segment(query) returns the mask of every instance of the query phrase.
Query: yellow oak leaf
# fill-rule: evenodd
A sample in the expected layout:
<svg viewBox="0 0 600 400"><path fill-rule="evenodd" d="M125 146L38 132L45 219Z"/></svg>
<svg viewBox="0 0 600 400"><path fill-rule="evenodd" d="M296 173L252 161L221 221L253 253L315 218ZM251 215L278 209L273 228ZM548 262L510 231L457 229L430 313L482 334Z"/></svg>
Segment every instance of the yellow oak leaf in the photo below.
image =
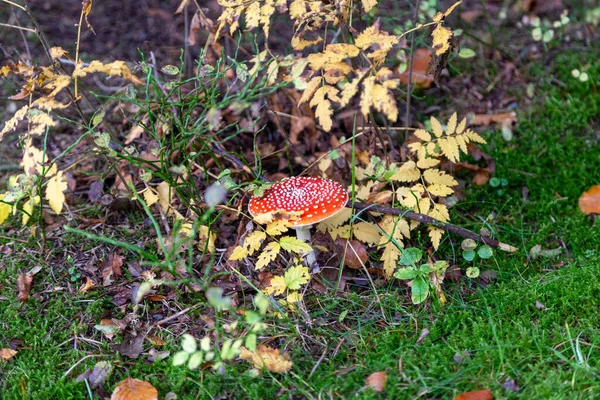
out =
<svg viewBox="0 0 600 400"><path fill-rule="evenodd" d="M63 176L63 171L58 171L54 176L49 179L46 189L46 197L52 210L57 214L61 213L65 200L65 196L63 192L68 189L67 183Z"/></svg>
<svg viewBox="0 0 600 400"><path fill-rule="evenodd" d="M279 241L280 246L285 250L298 254L312 252L312 247L308 244L301 240L290 236L283 236Z"/></svg>
<svg viewBox="0 0 600 400"><path fill-rule="evenodd" d="M354 237L360 241L371 245L375 245L379 243L381 239L381 236L377 227L371 224L364 222L360 222L353 225L352 230Z"/></svg>
<svg viewBox="0 0 600 400"><path fill-rule="evenodd" d="M281 246L276 242L271 242L267 244L259 256L255 265L255 270L260 270L267 266L271 262L274 260L279 253Z"/></svg>

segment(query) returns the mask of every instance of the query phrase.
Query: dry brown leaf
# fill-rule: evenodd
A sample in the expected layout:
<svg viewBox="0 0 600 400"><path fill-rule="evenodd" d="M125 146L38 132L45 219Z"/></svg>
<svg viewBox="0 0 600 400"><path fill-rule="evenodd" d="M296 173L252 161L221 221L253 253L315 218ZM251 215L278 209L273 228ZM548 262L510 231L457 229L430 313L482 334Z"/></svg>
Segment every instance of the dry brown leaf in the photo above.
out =
<svg viewBox="0 0 600 400"><path fill-rule="evenodd" d="M18 297L19 301L23 302L27 301L30 293L33 277L33 273L27 273L23 274L20 274L17 280Z"/></svg>
<svg viewBox="0 0 600 400"><path fill-rule="evenodd" d="M86 282L80 286L79 291L81 294L85 294L95 286L95 284L93 280L88 277L86 277Z"/></svg>
<svg viewBox="0 0 600 400"><path fill-rule="evenodd" d="M579 207L582 212L588 215L591 214L600 214L600 185L594 185L587 191L582 194L579 199Z"/></svg>
<svg viewBox="0 0 600 400"><path fill-rule="evenodd" d="M245 348L241 348L240 358L245 359L250 359L256 368L260 369L265 368L271 372L286 373L292 368L293 364L289 359L290 357L287 352L282 353L278 350L264 345L259 345L255 351L253 352Z"/></svg>
<svg viewBox="0 0 600 400"><path fill-rule="evenodd" d="M456 400L491 400L493 399L493 395L491 391L487 389L484 390L472 391L459 394L455 399Z"/></svg>
<svg viewBox="0 0 600 400"><path fill-rule="evenodd" d="M433 77L429 73L429 67L431 60L431 50L426 48L421 49L416 49L413 56L412 67L411 84L421 88L428 88L434 80ZM399 81L405 85L408 83L409 69L408 67L404 72L398 74Z"/></svg>
<svg viewBox="0 0 600 400"><path fill-rule="evenodd" d="M121 276L121 267L123 264L123 257L116 251L109 256L108 261L106 261L102 270L103 284L104 286L108 286L115 278Z"/></svg>
<svg viewBox="0 0 600 400"><path fill-rule="evenodd" d="M371 374L366 380L366 387L371 388L376 392L384 392L385 386L387 379L387 375L385 371L380 371Z"/></svg>
<svg viewBox="0 0 600 400"><path fill-rule="evenodd" d="M115 388L111 396L111 400L158 400L158 392L150 383L136 379L128 378L119 383Z"/></svg>
<svg viewBox="0 0 600 400"><path fill-rule="evenodd" d="M368 260L368 256L366 248L362 243L356 240L348 240L340 238L336 240L336 244L341 253L344 254L344 264L350 268L355 269L362 269Z"/></svg>
<svg viewBox="0 0 600 400"><path fill-rule="evenodd" d="M13 357L17 354L17 351L13 350L9 348L1 348L0 351L0 359L7 360L11 359Z"/></svg>
<svg viewBox="0 0 600 400"><path fill-rule="evenodd" d="M493 123L501 124L503 126L511 126L512 124L517 122L517 117L515 112L509 112L511 113L491 114L475 114L470 121L470 125L477 126L487 126Z"/></svg>

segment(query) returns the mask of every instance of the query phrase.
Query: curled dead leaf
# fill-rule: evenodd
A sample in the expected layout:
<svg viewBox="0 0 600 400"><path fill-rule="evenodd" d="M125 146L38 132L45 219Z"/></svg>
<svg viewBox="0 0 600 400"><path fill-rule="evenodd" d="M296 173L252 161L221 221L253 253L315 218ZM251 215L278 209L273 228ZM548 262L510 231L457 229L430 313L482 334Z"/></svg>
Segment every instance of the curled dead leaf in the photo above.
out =
<svg viewBox="0 0 600 400"><path fill-rule="evenodd" d="M387 373L384 371L379 371L374 373L373 373L367 377L365 386L368 388L372 388L374 392L384 392L385 386L387 379Z"/></svg>
<svg viewBox="0 0 600 400"><path fill-rule="evenodd" d="M31 272L23 274L20 274L17 280L18 297L19 301L24 302L28 299L30 292L33 278L33 274Z"/></svg>
<svg viewBox="0 0 600 400"><path fill-rule="evenodd" d="M0 350L0 359L7 360L8 360L14 357L17 353L18 352L9 348L3 348L1 349Z"/></svg>

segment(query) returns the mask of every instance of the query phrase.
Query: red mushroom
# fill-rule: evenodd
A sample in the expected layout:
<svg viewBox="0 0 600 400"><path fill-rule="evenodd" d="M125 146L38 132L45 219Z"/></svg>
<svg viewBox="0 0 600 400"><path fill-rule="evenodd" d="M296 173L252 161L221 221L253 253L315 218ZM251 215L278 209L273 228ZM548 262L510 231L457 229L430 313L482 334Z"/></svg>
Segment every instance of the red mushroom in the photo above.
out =
<svg viewBox="0 0 600 400"><path fill-rule="evenodd" d="M344 208L348 200L348 194L342 185L330 179L314 177L294 177L285 179L280 182L269 187L261 197L251 197L248 207L249 212L253 217L262 214L283 210L287 212L303 212L293 223L299 240L311 242L310 227L314 224L322 221L336 214ZM308 265L312 265L317 261L314 252L309 252L306 257Z"/></svg>

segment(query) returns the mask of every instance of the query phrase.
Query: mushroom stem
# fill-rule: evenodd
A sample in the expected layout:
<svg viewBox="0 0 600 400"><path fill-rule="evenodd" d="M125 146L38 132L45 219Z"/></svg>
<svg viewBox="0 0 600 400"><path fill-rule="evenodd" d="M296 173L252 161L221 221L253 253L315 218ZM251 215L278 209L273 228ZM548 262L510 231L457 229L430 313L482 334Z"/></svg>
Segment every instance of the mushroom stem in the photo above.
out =
<svg viewBox="0 0 600 400"><path fill-rule="evenodd" d="M308 243L312 247L311 243L311 239L310 226L303 226L295 228L296 234L298 239ZM306 254L306 261L308 266L311 267L316 263L316 249Z"/></svg>

